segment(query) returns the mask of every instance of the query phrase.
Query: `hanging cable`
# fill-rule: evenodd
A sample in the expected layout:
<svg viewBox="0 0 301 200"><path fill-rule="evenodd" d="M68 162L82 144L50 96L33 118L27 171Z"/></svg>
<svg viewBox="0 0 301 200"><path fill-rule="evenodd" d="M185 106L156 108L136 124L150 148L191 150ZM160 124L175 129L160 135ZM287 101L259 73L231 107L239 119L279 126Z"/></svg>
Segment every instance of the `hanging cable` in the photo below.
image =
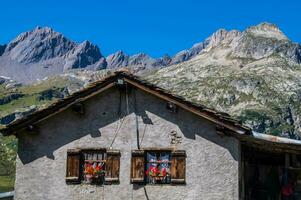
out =
<svg viewBox="0 0 301 200"><path fill-rule="evenodd" d="M138 117L137 110L136 97L136 93L137 92L133 91L134 95L133 94L134 100L134 110L135 116L136 130L137 144L137 148L140 149L140 145L139 136L140 138L139 133L139 126Z"/></svg>
<svg viewBox="0 0 301 200"><path fill-rule="evenodd" d="M141 146L146 132L147 124L145 124L144 127L142 135L140 142L140 146Z"/></svg>
<svg viewBox="0 0 301 200"><path fill-rule="evenodd" d="M122 118L121 108L122 106L122 96L120 90L119 93L119 98L118 113L117 112L118 116L118 119L116 128L114 132L115 132L113 139L109 147L110 148L112 148L113 143L114 145L115 139L116 139L121 128L124 120L124 118Z"/></svg>
<svg viewBox="0 0 301 200"><path fill-rule="evenodd" d="M126 83L126 105L127 111L127 115L129 115L129 105L128 92L128 87Z"/></svg>

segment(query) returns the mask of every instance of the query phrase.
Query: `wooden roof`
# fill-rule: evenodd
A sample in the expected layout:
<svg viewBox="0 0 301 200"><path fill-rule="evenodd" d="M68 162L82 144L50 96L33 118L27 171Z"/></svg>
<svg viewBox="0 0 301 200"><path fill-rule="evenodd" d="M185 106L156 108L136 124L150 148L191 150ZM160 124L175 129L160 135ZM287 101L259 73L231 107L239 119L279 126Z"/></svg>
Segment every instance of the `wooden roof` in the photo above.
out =
<svg viewBox="0 0 301 200"><path fill-rule="evenodd" d="M123 71L118 71L102 79L91 84L86 88L77 92L76 92L69 96L56 102L45 108L32 113L21 118L16 120L8 125L0 128L0 132L4 135L8 135L15 134L19 131L34 125L41 121L42 121L64 110L77 103L81 102L114 86L118 84L118 80L123 80L123 82L129 85L140 89L144 91L174 104L180 107L212 122L219 126L231 131L237 134L242 135L248 135L252 134L251 129L243 125L238 121L230 117L228 114L211 109L203 105L198 104L186 100L182 97L176 95L127 72Z"/></svg>

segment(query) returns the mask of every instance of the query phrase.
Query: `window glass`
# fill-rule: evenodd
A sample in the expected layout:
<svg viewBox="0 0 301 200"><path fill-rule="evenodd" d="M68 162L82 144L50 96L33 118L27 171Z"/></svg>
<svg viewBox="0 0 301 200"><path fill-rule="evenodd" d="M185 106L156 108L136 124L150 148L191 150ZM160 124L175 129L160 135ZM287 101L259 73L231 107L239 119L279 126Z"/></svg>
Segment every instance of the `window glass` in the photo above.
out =
<svg viewBox="0 0 301 200"><path fill-rule="evenodd" d="M170 183L170 172L171 156L170 152L150 151L146 153L146 181L147 183L156 184L166 184Z"/></svg>

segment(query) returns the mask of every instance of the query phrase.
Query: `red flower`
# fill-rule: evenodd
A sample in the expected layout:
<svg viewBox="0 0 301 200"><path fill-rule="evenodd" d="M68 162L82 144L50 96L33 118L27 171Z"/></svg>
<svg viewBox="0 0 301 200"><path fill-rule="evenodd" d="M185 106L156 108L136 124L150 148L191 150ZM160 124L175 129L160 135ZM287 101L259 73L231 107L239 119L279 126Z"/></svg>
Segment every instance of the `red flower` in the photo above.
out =
<svg viewBox="0 0 301 200"><path fill-rule="evenodd" d="M95 170L99 171L102 170L102 167L99 165L95 167Z"/></svg>
<svg viewBox="0 0 301 200"><path fill-rule="evenodd" d="M162 171L162 176L165 177L167 173L166 172L166 168L163 168Z"/></svg>

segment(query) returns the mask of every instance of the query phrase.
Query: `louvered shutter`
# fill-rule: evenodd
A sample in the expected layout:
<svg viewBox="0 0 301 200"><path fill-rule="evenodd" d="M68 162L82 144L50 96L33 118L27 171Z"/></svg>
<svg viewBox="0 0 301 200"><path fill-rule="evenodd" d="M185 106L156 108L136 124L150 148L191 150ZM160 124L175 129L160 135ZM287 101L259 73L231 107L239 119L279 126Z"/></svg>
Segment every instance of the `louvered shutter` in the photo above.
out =
<svg viewBox="0 0 301 200"><path fill-rule="evenodd" d="M80 183L80 150L76 149L69 149L67 152L67 158L66 175L66 182L69 183Z"/></svg>
<svg viewBox="0 0 301 200"><path fill-rule="evenodd" d="M118 183L119 181L120 160L120 151L116 150L108 150L107 153L107 157L105 167L106 174L105 175L105 182L108 184L114 183Z"/></svg>
<svg viewBox="0 0 301 200"><path fill-rule="evenodd" d="M182 150L178 150L171 153L171 183L174 184L185 184L186 165L186 152Z"/></svg>
<svg viewBox="0 0 301 200"><path fill-rule="evenodd" d="M132 150L131 167L131 183L144 183L145 171L145 155L143 150L134 150L133 152Z"/></svg>

